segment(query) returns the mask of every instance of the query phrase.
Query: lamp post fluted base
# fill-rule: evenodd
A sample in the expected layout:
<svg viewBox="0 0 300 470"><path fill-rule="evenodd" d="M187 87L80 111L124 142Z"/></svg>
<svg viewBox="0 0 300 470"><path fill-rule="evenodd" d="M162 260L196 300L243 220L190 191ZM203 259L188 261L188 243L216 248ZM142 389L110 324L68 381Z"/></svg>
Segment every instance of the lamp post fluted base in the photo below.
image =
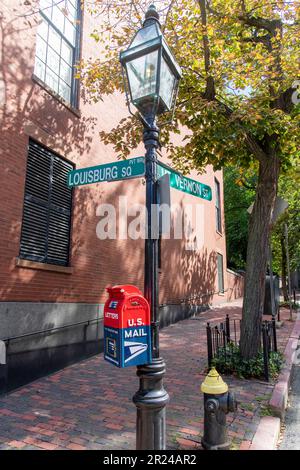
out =
<svg viewBox="0 0 300 470"><path fill-rule="evenodd" d="M140 388L134 396L133 401L137 408L137 418L136 447L137 450L164 450L166 447L166 412L165 408L169 400L169 396L163 386L163 378L165 374L165 361L161 358L153 358L152 364L137 366L137 375L140 380Z"/></svg>

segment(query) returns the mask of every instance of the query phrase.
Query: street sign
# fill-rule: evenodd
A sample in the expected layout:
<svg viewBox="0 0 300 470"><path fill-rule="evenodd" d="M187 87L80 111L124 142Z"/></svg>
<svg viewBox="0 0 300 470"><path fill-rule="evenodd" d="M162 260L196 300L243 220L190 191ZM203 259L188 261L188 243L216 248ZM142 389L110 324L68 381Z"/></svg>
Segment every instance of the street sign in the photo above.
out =
<svg viewBox="0 0 300 470"><path fill-rule="evenodd" d="M144 157L136 157L127 160L123 160L111 163L89 167L71 171L68 175L68 186L71 187L96 183L107 181L115 181L144 176L145 172L145 161Z"/></svg>
<svg viewBox="0 0 300 470"><path fill-rule="evenodd" d="M194 180L186 177L177 172L166 165L159 162L157 168L158 177L161 177L167 173L170 175L170 185L171 187L186 193L206 200L211 201L212 197L212 192L209 186Z"/></svg>
<svg viewBox="0 0 300 470"><path fill-rule="evenodd" d="M158 184L159 204L165 204L170 207L171 206L170 185L170 174L166 172L163 176L159 177L158 182Z"/></svg>
<svg viewBox="0 0 300 470"><path fill-rule="evenodd" d="M166 174L160 177L157 182L158 184L158 190L159 214L158 219L159 231L159 235L168 234L170 233L171 223L171 205L170 182L170 176L167 172Z"/></svg>

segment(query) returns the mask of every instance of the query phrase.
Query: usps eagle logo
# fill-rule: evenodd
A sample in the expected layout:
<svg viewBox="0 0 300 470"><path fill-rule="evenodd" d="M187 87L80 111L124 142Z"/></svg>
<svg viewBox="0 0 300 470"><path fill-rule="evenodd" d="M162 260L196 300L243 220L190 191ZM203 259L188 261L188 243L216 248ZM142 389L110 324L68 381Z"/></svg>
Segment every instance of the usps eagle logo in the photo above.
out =
<svg viewBox="0 0 300 470"><path fill-rule="evenodd" d="M133 359L134 358L142 354L147 351L148 347L148 344L143 343L139 342L125 341L124 344L125 356L126 358L124 362L126 363Z"/></svg>
<svg viewBox="0 0 300 470"><path fill-rule="evenodd" d="M109 304L109 308L114 309L116 309L118 305L118 301L111 301Z"/></svg>

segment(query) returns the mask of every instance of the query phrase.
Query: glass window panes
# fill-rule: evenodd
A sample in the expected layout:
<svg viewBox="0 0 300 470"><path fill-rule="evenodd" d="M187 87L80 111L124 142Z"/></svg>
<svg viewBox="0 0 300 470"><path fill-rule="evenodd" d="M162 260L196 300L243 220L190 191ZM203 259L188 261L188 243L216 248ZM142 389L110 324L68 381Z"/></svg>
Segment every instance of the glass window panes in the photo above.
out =
<svg viewBox="0 0 300 470"><path fill-rule="evenodd" d="M40 0L39 4L40 8L41 21L37 29L36 46L35 75L63 98L70 103L75 99L74 86L74 62L76 59L76 38L78 27L77 25L79 0Z"/></svg>
<svg viewBox="0 0 300 470"><path fill-rule="evenodd" d="M63 40L62 39L61 52L61 56L64 61L71 65L72 65L73 61L73 49Z"/></svg>
<svg viewBox="0 0 300 470"><path fill-rule="evenodd" d="M44 15L45 15L50 18L51 18L52 13L52 9L53 1L51 0L40 0L40 11L42 11Z"/></svg>
<svg viewBox="0 0 300 470"><path fill-rule="evenodd" d="M158 51L153 51L146 55L138 58L131 61L126 64L127 68L128 77L131 89L132 99L134 101L142 97L147 96L156 92L157 61L158 55Z"/></svg>
<svg viewBox="0 0 300 470"><path fill-rule="evenodd" d="M41 37L46 41L47 41L48 37L48 26L47 22L43 20L39 25L37 31L38 35Z"/></svg>
<svg viewBox="0 0 300 470"><path fill-rule="evenodd" d="M58 54L50 47L48 47L47 61L47 65L54 71L57 73L59 72L59 68L60 58Z"/></svg>
<svg viewBox="0 0 300 470"><path fill-rule="evenodd" d="M67 40L74 46L75 44L76 33L76 29L74 25L67 19L65 21L65 27L64 34Z"/></svg>
<svg viewBox="0 0 300 470"><path fill-rule="evenodd" d="M46 58L47 44L40 36L37 36L36 49L36 55L41 61L46 62Z"/></svg>
<svg viewBox="0 0 300 470"><path fill-rule="evenodd" d="M218 291L222 293L224 292L224 285L223 266L223 257L221 254L217 253L217 263L218 281Z"/></svg>
<svg viewBox="0 0 300 470"><path fill-rule="evenodd" d="M64 80L60 80L59 88L59 92L60 96L62 96L65 100L69 102L71 97L71 87L66 84L66 83L62 81Z"/></svg>
<svg viewBox="0 0 300 470"><path fill-rule="evenodd" d="M56 51L59 53L60 53L61 40L61 36L51 27L50 26L49 31L48 44Z"/></svg>
<svg viewBox="0 0 300 470"><path fill-rule="evenodd" d="M58 91L58 85L59 79L57 75L50 69L47 66L46 70L45 83L53 90L57 93Z"/></svg>
<svg viewBox="0 0 300 470"><path fill-rule="evenodd" d="M216 224L216 230L221 233L222 232L222 228L221 209L221 201L220 188L220 184L216 178L215 180L215 194L216 192L215 199L216 197L215 204Z"/></svg>
<svg viewBox="0 0 300 470"><path fill-rule="evenodd" d="M45 80L45 65L37 56L35 59L35 75L40 79L43 81Z"/></svg>
<svg viewBox="0 0 300 470"><path fill-rule="evenodd" d="M72 68L62 60L61 59L60 68L60 76L66 83L70 85L71 84L72 74Z"/></svg>
<svg viewBox="0 0 300 470"><path fill-rule="evenodd" d="M62 8L60 4L57 5L53 7L52 20L53 23L59 31L63 32L64 28L65 15L64 14L61 8Z"/></svg>
<svg viewBox="0 0 300 470"><path fill-rule="evenodd" d="M77 14L76 9L72 2L69 0L66 1L66 6L67 18L71 19L69 20L75 22Z"/></svg>
<svg viewBox="0 0 300 470"><path fill-rule="evenodd" d="M168 109L171 109L172 102L175 82L175 78L166 62L162 56L161 66L161 70L160 91L160 95L166 105Z"/></svg>

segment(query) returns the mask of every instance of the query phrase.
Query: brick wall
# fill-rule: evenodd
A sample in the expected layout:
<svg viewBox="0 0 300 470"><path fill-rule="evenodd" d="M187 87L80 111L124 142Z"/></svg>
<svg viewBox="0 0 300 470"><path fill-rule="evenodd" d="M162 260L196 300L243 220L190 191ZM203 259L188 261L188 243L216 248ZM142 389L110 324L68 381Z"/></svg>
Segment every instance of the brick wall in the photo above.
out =
<svg viewBox="0 0 300 470"><path fill-rule="evenodd" d="M20 233L22 217L28 140L32 137L74 163L79 168L113 161L117 159L111 146L104 145L99 138L99 130L109 130L118 123L119 119L127 115L124 97L119 95L105 97L104 102L92 105L80 100L80 115L69 109L33 79L36 26L33 18L30 26L23 16L15 17L14 7L18 10L18 15L27 12L18 0L4 0L1 4L2 16L0 20L3 32L1 38L3 54L1 58L3 66L0 79L4 89L0 111L1 124L0 189L1 206L0 211L0 295L2 301L103 303L105 299L105 285L120 283L134 283L142 288L144 255L143 241L117 240L100 241L96 235L96 226L99 218L95 216L98 203L110 203L117 204L119 196L127 196L135 202L143 203L145 189L142 179L121 182L98 184L75 189L73 205L71 260L72 273L67 273L20 267L16 265L19 252ZM213 188L213 199L210 203L172 189L172 201L182 205L198 203L204 205L204 247L199 251L185 251L183 241L163 240L162 270L160 276L161 291L160 298L161 303L179 303L183 300L200 303L219 302L225 298L213 293L217 291L216 252L223 254L225 291L231 282L226 273L226 250L223 218L223 236L215 231L214 178L219 180L223 194L222 171L215 172L208 166L205 173L198 176L195 171L191 176ZM89 57L99 53L94 41L88 36L94 27L94 21L85 13L83 23L82 56ZM144 151L140 146L131 156L143 155ZM179 140L186 134L183 129L181 137L175 136L174 141ZM167 161L163 153L162 158Z"/></svg>
<svg viewBox="0 0 300 470"><path fill-rule="evenodd" d="M244 276L231 270L227 269L227 300L230 301L237 299L243 296L244 290Z"/></svg>

